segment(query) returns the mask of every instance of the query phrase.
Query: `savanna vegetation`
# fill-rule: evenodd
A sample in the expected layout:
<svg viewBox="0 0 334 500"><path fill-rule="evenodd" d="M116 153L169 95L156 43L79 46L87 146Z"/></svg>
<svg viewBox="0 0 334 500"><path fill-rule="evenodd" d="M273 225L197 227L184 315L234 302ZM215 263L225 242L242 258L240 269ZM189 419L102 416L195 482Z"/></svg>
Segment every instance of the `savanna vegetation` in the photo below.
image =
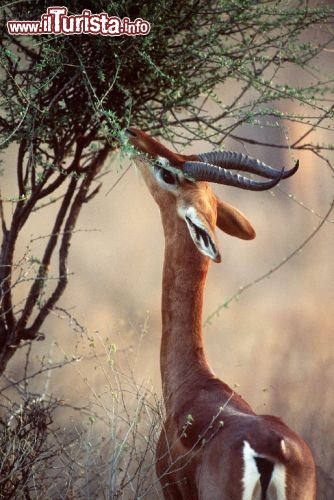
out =
<svg viewBox="0 0 334 500"><path fill-rule="evenodd" d="M262 376L260 358L266 370L266 404L309 439L319 467L319 500L333 497L334 487L330 416L333 412L330 395L333 384L333 354L330 346L331 256L327 246L333 231L333 212L334 12L330 2L232 1L144 2L95 0L66 2L69 14L80 14L82 10L150 21L150 34L137 36L67 35L11 36L5 23L10 20L39 20L52 2L2 2L0 29L0 144L2 151L0 214L2 236L0 267L0 370L2 377L0 397L0 498L159 498L158 482L154 475L154 446L163 411L157 386L141 378L143 367L152 354L158 363L158 350L152 351L147 338L157 323L148 321L142 309L140 321L128 309L135 295L141 257L133 273L119 266L119 281L109 282L110 295L105 289L106 271L99 273L98 242L106 248L105 270L115 257L127 203L114 195L117 187L131 183L123 130L131 124L162 136L180 150L228 147L253 153L278 165L300 158L302 181L294 180L290 192L275 190L270 201L279 211L267 219L266 208L256 216L259 227L269 227L272 233L258 242L275 246L274 260L255 265L256 253L241 254L256 273L240 279L240 266L231 263L223 278L232 283L231 293L221 289L218 280L212 282L215 292L207 306L207 330L223 321L241 333L224 353L236 363L226 367L230 377L238 377L249 401L254 401L254 387ZM126 234L127 248L122 247L122 255L141 245L142 224L136 207L136 226ZM103 207L99 213L113 229L107 240L94 231L103 221L94 219L98 205ZM279 333L272 326L278 301L285 305ZM238 307L247 317L247 324L230 318L232 306L239 297ZM266 338L259 334L258 303L265 310ZM73 288L80 270L88 279L81 288ZM212 334L212 361L221 337ZM280 345L281 332L290 332L289 342ZM305 267L293 259L303 251ZM102 310L102 292L111 309ZM249 373L248 353L252 353L251 384ZM150 270L157 253L150 249ZM71 343L64 348L64 329ZM279 288L277 278L288 284L285 289ZM313 267L315 259L323 260L322 267ZM76 310L79 305L86 311L86 317ZM234 368L241 358L241 370ZM290 211L301 210L296 218ZM86 257L81 266L73 264ZM148 249L148 236L142 247ZM138 195L130 191L132 201Z"/></svg>

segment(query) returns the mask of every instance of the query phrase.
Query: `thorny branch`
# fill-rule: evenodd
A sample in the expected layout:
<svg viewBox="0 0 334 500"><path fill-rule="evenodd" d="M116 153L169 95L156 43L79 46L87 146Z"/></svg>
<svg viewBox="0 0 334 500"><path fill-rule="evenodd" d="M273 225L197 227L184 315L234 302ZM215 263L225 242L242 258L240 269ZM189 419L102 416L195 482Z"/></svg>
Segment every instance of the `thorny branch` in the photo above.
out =
<svg viewBox="0 0 334 500"><path fill-rule="evenodd" d="M38 183L32 182L31 171L31 157L24 160L25 140L18 149L18 180L20 196L15 208L10 227L7 229L4 222L3 207L1 213L3 228L3 242L1 250L1 262L0 275L1 307L0 366L1 370L5 367L12 354L22 341L33 340L41 337L40 329L45 319L59 300L65 289L68 277L67 262L72 235L83 204L88 202L99 191L99 185L90 192L90 188L98 175L110 150L109 145L105 145L98 151L92 154L89 162L81 173L79 162L82 154L75 155L67 171L50 168L44 177ZM13 269L13 257L20 230L23 226L39 201L52 193L52 189L57 189L62 183L67 183L66 191L55 218L53 229L45 246L44 253L40 260L36 277L26 297L24 305L18 318L15 317L12 297L13 289L12 277ZM58 247L58 277L56 286L47 299L44 298L48 275L52 259ZM82 142L77 149L83 150L84 146ZM46 180L51 180L47 187ZM57 178L52 181L52 176Z"/></svg>

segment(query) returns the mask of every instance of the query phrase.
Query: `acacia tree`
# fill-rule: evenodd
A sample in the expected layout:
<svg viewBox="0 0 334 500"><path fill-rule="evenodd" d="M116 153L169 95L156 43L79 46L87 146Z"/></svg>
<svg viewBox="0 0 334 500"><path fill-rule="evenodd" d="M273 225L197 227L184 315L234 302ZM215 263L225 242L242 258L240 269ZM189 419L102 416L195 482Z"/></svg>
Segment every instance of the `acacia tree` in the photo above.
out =
<svg viewBox="0 0 334 500"><path fill-rule="evenodd" d="M295 149L308 149L323 158L332 147L313 144L309 139L312 131L333 117L332 94L334 77L312 73L317 56L333 42L334 11L321 2L311 7L308 1L289 3L283 1L217 0L210 2L199 0L180 2L169 0L163 2L123 0L67 1L68 14L80 14L86 7L93 13L106 12L117 17L141 18L150 22L151 30L147 36L56 35L10 36L5 23L9 20L38 20L50 4L44 0L30 1L21 0L2 7L0 51L1 64L0 81L1 110L0 117L0 143L3 150L14 144L17 152L16 161L17 193L12 214L5 214L5 198L0 201L2 236L0 279L0 374L20 344L40 338L46 318L59 301L68 281L67 264L71 239L82 207L98 192L101 172L107 156L118 148L123 129L130 123L157 134L171 135L175 144L204 138L219 147L228 135L243 141L258 142L240 135L239 125L261 121L262 117L303 122L310 127L294 144L277 144L271 146ZM16 288L26 277L16 272L19 265L15 252L23 228L33 212L51 204L54 208L54 217L29 288L23 302L16 303ZM281 79L281 69L300 67L308 76L303 86L296 87ZM295 114L279 110L278 101L299 103L312 111ZM219 100L217 89L232 83L237 90L232 97L224 101ZM48 271L56 262L59 270L47 291ZM322 35L314 42L312 34L316 31ZM208 105L217 111L208 115ZM5 173L13 165L5 164Z"/></svg>

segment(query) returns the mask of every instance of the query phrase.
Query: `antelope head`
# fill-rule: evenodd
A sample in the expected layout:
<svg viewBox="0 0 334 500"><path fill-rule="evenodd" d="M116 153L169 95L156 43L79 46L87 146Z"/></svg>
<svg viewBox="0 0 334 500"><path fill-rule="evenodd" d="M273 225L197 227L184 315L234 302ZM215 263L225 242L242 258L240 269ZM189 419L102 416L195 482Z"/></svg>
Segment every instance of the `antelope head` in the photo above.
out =
<svg viewBox="0 0 334 500"><path fill-rule="evenodd" d="M191 237L199 251L216 262L221 260L215 235L216 226L228 234L247 240L255 238L256 233L246 216L233 206L217 198L209 187L208 182L217 183L254 191L267 190L272 188L282 180L292 175L298 170L298 160L295 166L288 170L284 168L277 170L254 158L241 153L227 151L211 152L194 155L186 155L178 154L170 150L157 140L146 133L134 127L130 127L127 131L128 141L136 149L137 153L135 160L138 165L143 167L142 172L150 191L160 207L161 211L170 211L173 199L175 200L177 213L186 223ZM268 179L267 181L251 179L235 171L240 171L258 175Z"/></svg>

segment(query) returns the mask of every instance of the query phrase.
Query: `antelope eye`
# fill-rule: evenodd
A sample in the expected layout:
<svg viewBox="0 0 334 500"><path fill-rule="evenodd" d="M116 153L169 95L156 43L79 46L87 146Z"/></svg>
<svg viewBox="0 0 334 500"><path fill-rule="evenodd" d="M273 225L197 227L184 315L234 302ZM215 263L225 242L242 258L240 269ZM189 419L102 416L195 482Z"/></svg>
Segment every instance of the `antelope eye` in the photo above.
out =
<svg viewBox="0 0 334 500"><path fill-rule="evenodd" d="M161 169L161 177L164 182L168 184L175 184L176 182L175 176L172 173L165 169Z"/></svg>
<svg viewBox="0 0 334 500"><path fill-rule="evenodd" d="M160 163L156 163L154 166L155 169L158 173L161 180L166 184L172 186L178 185L178 181L177 176L167 169L163 168Z"/></svg>

